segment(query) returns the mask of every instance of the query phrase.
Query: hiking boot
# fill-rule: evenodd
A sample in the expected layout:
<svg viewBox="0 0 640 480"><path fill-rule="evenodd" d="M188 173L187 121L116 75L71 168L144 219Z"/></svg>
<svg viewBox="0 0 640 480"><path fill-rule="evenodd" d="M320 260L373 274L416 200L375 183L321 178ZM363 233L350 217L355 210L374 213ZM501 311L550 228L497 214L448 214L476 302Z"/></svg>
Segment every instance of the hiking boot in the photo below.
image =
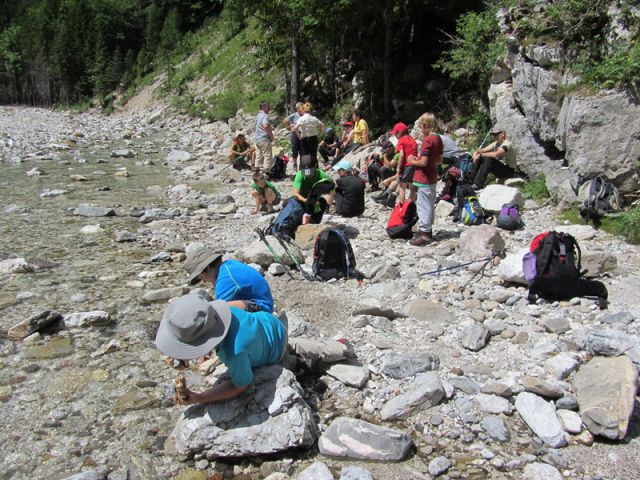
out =
<svg viewBox="0 0 640 480"><path fill-rule="evenodd" d="M380 191L380 187L377 185L372 185L368 188L367 193L371 193L375 192Z"/></svg>
<svg viewBox="0 0 640 480"><path fill-rule="evenodd" d="M426 232L418 231L415 235L409 242L412 246L421 246L419 247L425 246L433 242L433 236L431 232Z"/></svg>
<svg viewBox="0 0 640 480"><path fill-rule="evenodd" d="M372 195L371 197L375 202L380 203L387 199L390 193L389 191L385 190L380 193L376 195Z"/></svg>
<svg viewBox="0 0 640 480"><path fill-rule="evenodd" d="M382 202L381 203L386 206L393 209L395 207L397 196L396 194L390 194L387 199Z"/></svg>

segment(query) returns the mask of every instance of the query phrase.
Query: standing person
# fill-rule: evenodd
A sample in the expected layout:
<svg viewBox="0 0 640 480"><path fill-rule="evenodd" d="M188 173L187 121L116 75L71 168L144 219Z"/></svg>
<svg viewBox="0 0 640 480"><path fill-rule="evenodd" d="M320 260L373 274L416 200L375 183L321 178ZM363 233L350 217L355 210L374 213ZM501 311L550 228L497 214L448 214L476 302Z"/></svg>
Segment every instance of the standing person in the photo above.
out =
<svg viewBox="0 0 640 480"><path fill-rule="evenodd" d="M253 170L255 167L255 148L250 146L243 133L238 133L232 141L229 151L229 159L232 164L234 169L240 170L246 168L249 164Z"/></svg>
<svg viewBox="0 0 640 480"><path fill-rule="evenodd" d="M266 179L264 175L260 172L256 172L253 176L253 182L251 186L253 190L252 195L256 203L254 209L250 212L255 215L259 211L261 206L265 206L267 213L271 213L274 211L273 206L277 205L281 202L281 197L280 193L274 185Z"/></svg>
<svg viewBox="0 0 640 480"><path fill-rule="evenodd" d="M402 206L407 198L407 190L409 190L409 197L412 201L416 201L416 193L413 184L413 179L415 167L408 163L409 157L418 157L418 150L417 143L409 133L407 125L401 122L397 122L391 130L391 134L395 136L398 140L396 148L399 154L398 167L397 173L399 182L398 189L398 196L397 200Z"/></svg>
<svg viewBox="0 0 640 480"><path fill-rule="evenodd" d="M433 133L437 127L438 123L437 117L432 112L428 112L419 117L418 124L424 136L421 148L420 157L411 156L407 160L409 164L415 167L415 172L413 178L413 184L417 190L417 206L419 221L419 229L409 244L416 246L425 246L433 241L432 226L434 218L434 204L436 192L436 185L438 177L437 166L442 162L443 144L441 137Z"/></svg>
<svg viewBox="0 0 640 480"><path fill-rule="evenodd" d="M292 131L300 137L301 156L309 156L315 161L317 161L318 145L319 141L318 137L324 129L324 124L317 118L311 114L312 106L308 101L302 107L303 114L293 126Z"/></svg>
<svg viewBox="0 0 640 480"><path fill-rule="evenodd" d="M270 288L265 278L253 268L241 262L234 260L222 260L223 255L203 247L197 250L187 257L184 267L189 276L188 282L192 286L202 281L214 284L216 300L225 300L231 306L250 311L263 311L271 313L274 309L274 303Z"/></svg>
<svg viewBox="0 0 640 480"><path fill-rule="evenodd" d="M336 183L335 195L336 213L344 217L352 217L361 215L365 209L365 199L364 201L365 186L364 182L358 177L352 174L353 166L348 160L340 160L332 169L338 172L339 177Z"/></svg>
<svg viewBox="0 0 640 480"><path fill-rule="evenodd" d="M291 133L291 158L293 161L293 168L294 174L298 169L298 161L300 154L300 139L296 133L292 129L293 125L300 119L303 114L302 107L304 102L297 102L295 106L295 111L287 117L284 121L285 125Z"/></svg>
<svg viewBox="0 0 640 480"><path fill-rule="evenodd" d="M260 110L257 115L256 120L256 124L254 136L256 147L256 169L261 169L268 172L271 168L272 164L272 142L274 138L272 128L268 118L268 114L270 111L270 105L265 101L260 102Z"/></svg>
<svg viewBox="0 0 640 480"><path fill-rule="evenodd" d="M474 167L476 171L473 188L480 189L484 187L488 174L493 173L498 179L512 178L515 174L515 169L516 163L515 154L511 142L506 139L506 133L501 125L495 125L491 132L494 138L494 142L481 149L476 150L472 156ZM503 158L505 163L502 163Z"/></svg>
<svg viewBox="0 0 640 480"><path fill-rule="evenodd" d="M304 205L303 224L313 223L316 224L320 223L324 214L328 207L328 202L321 196L329 194L335 189L335 185L325 172L317 168L317 161L308 156L302 156L300 164L300 169L296 175L293 182L293 195L298 201Z"/></svg>

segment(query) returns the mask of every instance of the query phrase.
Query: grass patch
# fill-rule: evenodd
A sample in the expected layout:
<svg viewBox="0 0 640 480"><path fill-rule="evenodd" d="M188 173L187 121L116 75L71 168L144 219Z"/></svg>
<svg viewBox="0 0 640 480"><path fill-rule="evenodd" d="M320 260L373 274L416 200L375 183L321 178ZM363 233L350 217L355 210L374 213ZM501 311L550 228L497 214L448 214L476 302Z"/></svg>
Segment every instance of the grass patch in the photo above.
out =
<svg viewBox="0 0 640 480"><path fill-rule="evenodd" d="M631 243L640 243L640 205L638 205L615 215L602 217L599 221L595 228L617 236L623 237ZM561 219L566 220L574 224L590 224L582 218L579 213L579 207L575 206L561 214Z"/></svg>
<svg viewBox="0 0 640 480"><path fill-rule="evenodd" d="M544 175L541 175L525 184L521 189L523 194L526 199L531 199L537 202L541 202L551 198L550 193L546 186L546 180Z"/></svg>

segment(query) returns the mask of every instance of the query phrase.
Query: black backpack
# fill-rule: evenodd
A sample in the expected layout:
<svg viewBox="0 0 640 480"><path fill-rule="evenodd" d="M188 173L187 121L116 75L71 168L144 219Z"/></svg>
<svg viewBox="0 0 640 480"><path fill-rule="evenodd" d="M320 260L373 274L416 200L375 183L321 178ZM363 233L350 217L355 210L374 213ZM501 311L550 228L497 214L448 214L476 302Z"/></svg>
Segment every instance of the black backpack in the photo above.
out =
<svg viewBox="0 0 640 480"><path fill-rule="evenodd" d="M316 239L314 247L314 258L312 269L314 276L320 280L326 280L345 277L350 278L360 276L356 270L356 262L350 242L343 232L334 228L330 228L322 231Z"/></svg>
<svg viewBox="0 0 640 480"><path fill-rule="evenodd" d="M395 205L390 216L386 229L388 236L393 239L410 239L413 235L412 228L418 221L417 208L414 202L407 200L402 205L398 203Z"/></svg>
<svg viewBox="0 0 640 480"><path fill-rule="evenodd" d="M503 205L496 219L496 226L505 230L514 231L522 227L523 223L521 217L518 204L515 202L511 202Z"/></svg>
<svg viewBox="0 0 640 480"><path fill-rule="evenodd" d="M274 159L273 164L270 170L267 174L268 180L281 180L285 178L286 174L286 168L287 164L284 159L280 156L276 156Z"/></svg>
<svg viewBox="0 0 640 480"><path fill-rule="evenodd" d="M579 210L581 217L587 220L596 221L607 212L616 211L620 209L620 202L618 190L613 183L604 176L597 176L590 181L588 196L580 206Z"/></svg>
<svg viewBox="0 0 640 480"><path fill-rule="evenodd" d="M282 209L275 220L268 229L268 231L271 235L275 235L279 234L294 239L297 227L301 225L304 213L304 207L299 203L295 197L291 197L285 201Z"/></svg>

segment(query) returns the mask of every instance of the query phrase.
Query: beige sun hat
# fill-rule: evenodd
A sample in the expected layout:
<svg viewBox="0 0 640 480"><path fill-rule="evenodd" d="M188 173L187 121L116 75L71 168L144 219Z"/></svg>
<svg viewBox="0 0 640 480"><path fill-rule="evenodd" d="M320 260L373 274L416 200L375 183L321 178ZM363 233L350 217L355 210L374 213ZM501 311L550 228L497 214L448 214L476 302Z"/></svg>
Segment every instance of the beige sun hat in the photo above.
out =
<svg viewBox="0 0 640 480"><path fill-rule="evenodd" d="M188 281L190 285L195 285L200 281L199 276L207 267L224 255L221 253L217 253L207 248L203 247L195 251L195 252L188 256L184 264L184 268L189 275Z"/></svg>
<svg viewBox="0 0 640 480"><path fill-rule="evenodd" d="M196 293L191 293L173 300L166 309L158 329L155 342L159 350L170 357L181 360L188 360L204 356L216 347L226 336L231 322L231 310L225 301L208 302L206 298Z"/></svg>

